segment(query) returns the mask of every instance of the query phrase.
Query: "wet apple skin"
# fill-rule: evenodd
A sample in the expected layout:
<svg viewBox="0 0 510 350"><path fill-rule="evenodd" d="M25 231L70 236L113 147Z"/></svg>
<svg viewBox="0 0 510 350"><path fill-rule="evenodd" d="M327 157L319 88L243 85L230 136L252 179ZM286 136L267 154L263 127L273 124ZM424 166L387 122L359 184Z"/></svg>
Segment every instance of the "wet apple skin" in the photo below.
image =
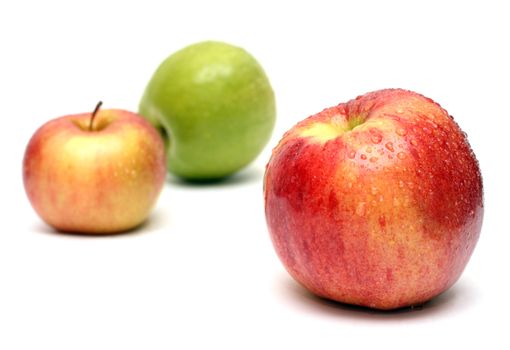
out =
<svg viewBox="0 0 510 350"><path fill-rule="evenodd" d="M394 89L377 91L328 109L306 119L287 132L274 150L266 171L264 183L265 212L271 239L278 255L289 273L301 284L316 295L346 303L381 309L391 309L423 303L447 289L457 281L471 256L480 234L483 217L483 189L480 169L465 135L445 110L431 100L410 91ZM324 132L317 124L332 124L337 124L339 135ZM362 122L350 130L343 127L353 118L361 118Z"/></svg>

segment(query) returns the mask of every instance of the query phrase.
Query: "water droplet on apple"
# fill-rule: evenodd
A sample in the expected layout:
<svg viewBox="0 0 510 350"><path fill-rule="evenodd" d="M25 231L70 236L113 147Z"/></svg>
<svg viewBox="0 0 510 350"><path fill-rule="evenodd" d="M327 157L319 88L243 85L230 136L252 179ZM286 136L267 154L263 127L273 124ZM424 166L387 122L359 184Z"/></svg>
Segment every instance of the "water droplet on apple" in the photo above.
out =
<svg viewBox="0 0 510 350"><path fill-rule="evenodd" d="M413 138L410 142L413 146L417 146L418 144L418 142L414 139Z"/></svg>
<svg viewBox="0 0 510 350"><path fill-rule="evenodd" d="M366 149L367 154L368 153L371 153L372 151L372 147L368 146Z"/></svg>
<svg viewBox="0 0 510 350"><path fill-rule="evenodd" d="M352 150L348 152L348 157L352 159L354 159L356 154L356 151Z"/></svg>
<svg viewBox="0 0 510 350"><path fill-rule="evenodd" d="M363 160L366 160L367 158L368 157L364 154L363 154L359 157Z"/></svg>
<svg viewBox="0 0 510 350"><path fill-rule="evenodd" d="M405 136L407 133L406 129L402 128L397 128L396 133L401 136Z"/></svg>
<svg viewBox="0 0 510 350"><path fill-rule="evenodd" d="M378 158L376 157L372 157L368 160L372 163L373 163L377 162Z"/></svg>
<svg viewBox="0 0 510 350"><path fill-rule="evenodd" d="M382 138L380 135L376 134L374 134L373 136L372 134L371 141L376 144L377 144L381 142Z"/></svg>
<svg viewBox="0 0 510 350"><path fill-rule="evenodd" d="M404 182L401 180L399 180L399 187L402 188L404 187Z"/></svg>
<svg viewBox="0 0 510 350"><path fill-rule="evenodd" d="M373 186L371 188L371 193L374 195L378 193L378 191L377 187Z"/></svg>
<svg viewBox="0 0 510 350"><path fill-rule="evenodd" d="M385 145L385 146L388 150L392 152L394 151L394 147L392 142L387 142Z"/></svg>
<svg viewBox="0 0 510 350"><path fill-rule="evenodd" d="M399 152L397 155L398 158L402 160L406 158L406 156L404 152Z"/></svg>
<svg viewBox="0 0 510 350"><path fill-rule="evenodd" d="M366 204L367 203L363 202L358 203L358 204L356 208L356 214L359 216L364 216L366 212Z"/></svg>

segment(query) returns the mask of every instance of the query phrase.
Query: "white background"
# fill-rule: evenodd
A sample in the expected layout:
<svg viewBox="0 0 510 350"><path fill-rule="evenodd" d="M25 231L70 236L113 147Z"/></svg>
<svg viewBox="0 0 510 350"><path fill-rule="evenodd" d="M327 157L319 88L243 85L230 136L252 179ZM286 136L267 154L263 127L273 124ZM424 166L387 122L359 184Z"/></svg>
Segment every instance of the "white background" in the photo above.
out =
<svg viewBox="0 0 510 350"><path fill-rule="evenodd" d="M203 349L394 348L509 348L510 234L507 224L509 204L507 142L509 135L510 23L505 1L435 1L269 2L213 1L119 2L95 1L1 1L0 5L0 99L2 168L0 186L0 349ZM485 219L479 243L463 276L453 288L419 310L382 313L316 300L289 278L273 251L264 219L261 180L270 152L285 130L309 115L369 91L388 87L402 87L420 92L443 104L466 132L481 165L485 188ZM21 164L24 148L35 129L53 117L92 110L99 98L105 102L104 108L136 109L143 90L154 69L167 55L191 43L208 39L223 40L246 48L261 62L270 78L277 96L278 120L272 141L256 162L228 181L216 185L190 186L170 178L147 225L130 234L97 238L57 234L44 225L30 207L22 187Z"/></svg>

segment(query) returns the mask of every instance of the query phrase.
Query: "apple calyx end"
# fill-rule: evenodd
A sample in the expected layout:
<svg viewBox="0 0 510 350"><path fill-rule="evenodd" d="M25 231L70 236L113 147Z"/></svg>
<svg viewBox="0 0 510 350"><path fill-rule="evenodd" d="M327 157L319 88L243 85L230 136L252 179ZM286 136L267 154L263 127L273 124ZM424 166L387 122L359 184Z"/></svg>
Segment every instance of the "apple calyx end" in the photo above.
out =
<svg viewBox="0 0 510 350"><path fill-rule="evenodd" d="M348 119L345 131L350 131L357 127L365 122L365 118L361 116L355 116Z"/></svg>
<svg viewBox="0 0 510 350"><path fill-rule="evenodd" d="M326 122L320 121L309 125L300 130L299 134L303 137L309 137L322 143L326 142L332 139L335 139L353 130L357 127L363 124L367 119L363 116L355 116L347 118L343 116L335 116Z"/></svg>

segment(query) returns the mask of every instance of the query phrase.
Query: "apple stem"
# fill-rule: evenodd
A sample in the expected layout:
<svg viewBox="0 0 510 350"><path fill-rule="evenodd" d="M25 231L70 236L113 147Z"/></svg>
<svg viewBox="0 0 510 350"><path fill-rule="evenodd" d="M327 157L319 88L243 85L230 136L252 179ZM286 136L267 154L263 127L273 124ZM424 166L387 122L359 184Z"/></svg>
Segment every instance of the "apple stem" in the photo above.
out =
<svg viewBox="0 0 510 350"><path fill-rule="evenodd" d="M93 131L93 123L98 112L102 104L102 101L99 101L96 106L91 115L90 121L89 124L89 131Z"/></svg>

